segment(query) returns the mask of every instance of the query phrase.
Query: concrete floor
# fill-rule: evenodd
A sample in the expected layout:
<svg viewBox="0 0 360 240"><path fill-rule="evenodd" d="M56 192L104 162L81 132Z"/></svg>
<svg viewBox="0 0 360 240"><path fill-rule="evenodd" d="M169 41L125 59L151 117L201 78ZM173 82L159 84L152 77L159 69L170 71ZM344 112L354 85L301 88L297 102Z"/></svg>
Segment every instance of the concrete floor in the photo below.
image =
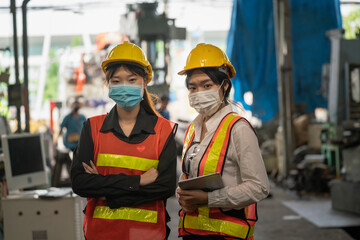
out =
<svg viewBox="0 0 360 240"><path fill-rule="evenodd" d="M272 186L271 191L272 197L264 200L258 204L258 212L259 220L255 227L255 231L254 236L255 240L313 240L357 240L352 237L344 230L340 228L320 228L300 216L295 212L285 206L282 201L294 200L295 198L288 192L276 186ZM169 240L174 240L178 239L177 234L178 215L179 206L175 197L173 197L168 200L168 204L167 208L172 219L168 226L172 229Z"/></svg>

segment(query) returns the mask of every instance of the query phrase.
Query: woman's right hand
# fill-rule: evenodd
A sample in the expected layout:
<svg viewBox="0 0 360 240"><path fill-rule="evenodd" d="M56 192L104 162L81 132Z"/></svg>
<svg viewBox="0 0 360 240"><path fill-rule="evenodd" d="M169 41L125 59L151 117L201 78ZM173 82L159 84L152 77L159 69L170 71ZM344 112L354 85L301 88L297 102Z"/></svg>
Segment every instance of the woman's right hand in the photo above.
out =
<svg viewBox="0 0 360 240"><path fill-rule="evenodd" d="M140 186L144 186L150 184L154 182L158 176L158 172L155 168L151 168L140 176Z"/></svg>

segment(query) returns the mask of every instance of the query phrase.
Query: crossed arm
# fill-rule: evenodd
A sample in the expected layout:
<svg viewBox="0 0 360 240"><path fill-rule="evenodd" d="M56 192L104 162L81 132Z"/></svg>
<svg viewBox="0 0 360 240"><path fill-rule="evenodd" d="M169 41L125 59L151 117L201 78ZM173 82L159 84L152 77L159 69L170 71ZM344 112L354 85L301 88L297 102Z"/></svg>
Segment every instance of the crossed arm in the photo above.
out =
<svg viewBox="0 0 360 240"><path fill-rule="evenodd" d="M154 168L150 168L150 169L140 176L140 186L144 186L150 184L154 182L158 176L158 171ZM91 174L99 174L97 169L95 165L91 159L90 161L90 166L88 165L84 162L82 162L82 164L86 173Z"/></svg>
<svg viewBox="0 0 360 240"><path fill-rule="evenodd" d="M176 149L174 137L171 133L159 158L159 162L158 169L150 169L141 175L114 174L104 175L99 174L93 161L90 161L94 156L92 139L89 120L84 125L76 151L71 170L71 174L72 186L75 193L83 197L98 198L106 198L108 205L112 208L117 208L125 206L134 206L156 200L163 200L173 195L175 191L176 179Z"/></svg>

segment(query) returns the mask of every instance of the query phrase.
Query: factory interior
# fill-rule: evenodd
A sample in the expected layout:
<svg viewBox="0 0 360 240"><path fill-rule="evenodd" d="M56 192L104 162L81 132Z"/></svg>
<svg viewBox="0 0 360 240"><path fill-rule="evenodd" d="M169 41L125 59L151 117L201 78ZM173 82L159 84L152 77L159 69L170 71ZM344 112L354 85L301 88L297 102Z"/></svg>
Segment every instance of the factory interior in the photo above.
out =
<svg viewBox="0 0 360 240"><path fill-rule="evenodd" d="M154 107L161 110L161 103L166 102L170 120L178 125L175 140L177 148L177 178L181 175L182 150L187 128L198 113L189 106L188 93L184 77L177 73L183 69L188 53L199 43L214 44L225 52L237 73L232 80L231 100L236 103L234 111L248 120L254 128L270 185L270 194L257 204L258 221L255 226L254 239L259 240L333 240L360 240L360 0L150 0L71 0L7 0L0 2L0 192L0 240L84 240L83 223L86 200L72 192L70 174L73 153L65 144L63 120L77 102L79 112L86 118L108 113L115 104L108 96L109 89L104 84L105 77L101 64L116 45L128 41L142 48L153 69L153 77L147 88L150 93L155 94ZM166 206L171 218L169 240L178 240L179 204L174 191Z"/></svg>

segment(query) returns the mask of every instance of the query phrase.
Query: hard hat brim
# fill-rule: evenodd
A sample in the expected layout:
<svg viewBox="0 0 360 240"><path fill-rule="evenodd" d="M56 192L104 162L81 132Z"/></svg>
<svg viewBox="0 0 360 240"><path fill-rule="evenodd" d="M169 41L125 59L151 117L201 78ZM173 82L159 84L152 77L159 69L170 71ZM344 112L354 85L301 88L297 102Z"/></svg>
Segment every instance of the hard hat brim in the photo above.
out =
<svg viewBox="0 0 360 240"><path fill-rule="evenodd" d="M132 60L130 60L125 59L121 61L115 60L106 60L102 62L102 68L105 75L106 75L106 70L111 67L114 66L124 64L132 65L141 68L143 68L147 76L147 83L149 83L152 79L152 69L150 64L149 66L151 67L147 67L140 63Z"/></svg>
<svg viewBox="0 0 360 240"><path fill-rule="evenodd" d="M186 71L188 70L182 70L177 73L179 75L186 75Z"/></svg>
<svg viewBox="0 0 360 240"><path fill-rule="evenodd" d="M117 65L121 65L123 64L135 66L140 68L144 69L145 73L147 70L147 68L140 64L136 62L130 61L112 61L114 62L109 62L105 67L105 71L109 68L113 67Z"/></svg>
<svg viewBox="0 0 360 240"><path fill-rule="evenodd" d="M185 69L182 70L177 73L179 75L186 75L186 72L190 70L205 68L211 68L215 67L215 68L219 66L207 66L205 67L197 67L193 68ZM234 78L236 74L234 67L232 65L228 65L229 69L228 75L230 79Z"/></svg>

